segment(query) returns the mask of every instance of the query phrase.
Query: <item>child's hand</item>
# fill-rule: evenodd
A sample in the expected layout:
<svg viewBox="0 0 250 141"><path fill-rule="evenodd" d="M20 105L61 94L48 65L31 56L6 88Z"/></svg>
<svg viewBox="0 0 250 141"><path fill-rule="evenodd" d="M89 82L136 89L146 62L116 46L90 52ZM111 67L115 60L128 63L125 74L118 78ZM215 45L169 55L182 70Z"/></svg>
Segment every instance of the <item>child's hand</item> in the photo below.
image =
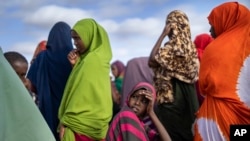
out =
<svg viewBox="0 0 250 141"><path fill-rule="evenodd" d="M73 67L79 58L79 54L77 49L75 49L71 51L68 55L68 59L72 65Z"/></svg>
<svg viewBox="0 0 250 141"><path fill-rule="evenodd" d="M143 92L145 96L145 99L146 97L149 101L147 108L147 112L149 115L153 113L154 111L154 99L152 93L149 91L146 90L144 91Z"/></svg>

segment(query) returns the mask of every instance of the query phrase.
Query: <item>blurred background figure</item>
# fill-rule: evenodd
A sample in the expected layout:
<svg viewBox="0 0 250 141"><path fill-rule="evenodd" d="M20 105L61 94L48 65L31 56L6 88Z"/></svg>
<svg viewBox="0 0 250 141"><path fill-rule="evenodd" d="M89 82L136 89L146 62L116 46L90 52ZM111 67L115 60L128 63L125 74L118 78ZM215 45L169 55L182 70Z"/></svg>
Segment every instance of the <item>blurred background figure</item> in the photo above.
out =
<svg viewBox="0 0 250 141"><path fill-rule="evenodd" d="M202 56L205 49L208 44L213 41L213 40L212 36L206 33L204 33L197 35L195 38L194 43L197 50L198 58L200 62L202 57ZM199 79L196 83L196 90L199 103L199 105L201 105L204 99L204 96L200 93L199 84Z"/></svg>
<svg viewBox="0 0 250 141"><path fill-rule="evenodd" d="M111 83L112 90L113 106L113 118L119 111L121 106L120 105L120 101L122 93L122 89L123 81L124 77L125 67L124 63L119 60L114 61L111 65L111 68L112 74L114 78L115 79L111 82L112 84Z"/></svg>
<svg viewBox="0 0 250 141"><path fill-rule="evenodd" d="M32 64L39 53L45 50L46 50L46 46L47 42L46 40L42 40L41 43L40 41L35 50L32 58L30 64Z"/></svg>

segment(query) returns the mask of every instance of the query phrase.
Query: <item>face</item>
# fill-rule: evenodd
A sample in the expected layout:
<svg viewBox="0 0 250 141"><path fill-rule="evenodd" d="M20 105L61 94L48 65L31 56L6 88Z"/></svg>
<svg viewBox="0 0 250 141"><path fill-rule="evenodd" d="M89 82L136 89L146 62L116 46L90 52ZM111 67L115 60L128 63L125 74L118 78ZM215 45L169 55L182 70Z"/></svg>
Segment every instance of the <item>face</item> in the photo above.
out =
<svg viewBox="0 0 250 141"><path fill-rule="evenodd" d="M118 69L114 64L112 67L111 65L111 70L114 77L117 77L118 75Z"/></svg>
<svg viewBox="0 0 250 141"><path fill-rule="evenodd" d="M17 61L13 64L12 68L13 66L13 68L16 72L19 77L22 81L27 88L28 86L27 87L28 83L28 82L26 78L26 74L28 69L28 64L24 62Z"/></svg>
<svg viewBox="0 0 250 141"><path fill-rule="evenodd" d="M77 33L77 31L76 33L73 29L71 32L71 37L72 37L74 41L74 45L75 45L79 53L79 54L83 54L86 50L86 47L85 47L83 42L80 37Z"/></svg>
<svg viewBox="0 0 250 141"><path fill-rule="evenodd" d="M210 33L213 38L217 38L216 37L215 31L213 26L211 26L210 29Z"/></svg>
<svg viewBox="0 0 250 141"><path fill-rule="evenodd" d="M142 92L147 90L141 89L139 90L138 90L134 93L133 93L129 99L129 101L128 105L135 113L139 118L143 118L146 112L146 111L149 101L144 95L140 95L139 93L143 93Z"/></svg>

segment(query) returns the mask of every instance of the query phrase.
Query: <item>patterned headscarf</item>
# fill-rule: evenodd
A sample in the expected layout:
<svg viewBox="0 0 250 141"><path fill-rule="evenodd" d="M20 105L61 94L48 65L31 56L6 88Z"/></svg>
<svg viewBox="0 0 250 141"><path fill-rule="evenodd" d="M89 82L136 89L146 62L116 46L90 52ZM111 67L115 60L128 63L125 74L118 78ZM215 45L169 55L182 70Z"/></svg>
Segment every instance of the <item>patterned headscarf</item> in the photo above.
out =
<svg viewBox="0 0 250 141"><path fill-rule="evenodd" d="M188 18L184 12L177 10L173 10L167 17L167 24L170 24L171 30L170 37L169 35L170 41L166 42L164 47L160 48L158 53L155 57L156 61L162 66L154 70L155 74L154 83L155 81L155 87L157 91L157 100L159 103L168 102L173 102L173 90L171 82L171 78L176 78L183 82L190 83L194 83L198 79L199 61L197 55L196 49L191 39L191 35L189 23Z"/></svg>

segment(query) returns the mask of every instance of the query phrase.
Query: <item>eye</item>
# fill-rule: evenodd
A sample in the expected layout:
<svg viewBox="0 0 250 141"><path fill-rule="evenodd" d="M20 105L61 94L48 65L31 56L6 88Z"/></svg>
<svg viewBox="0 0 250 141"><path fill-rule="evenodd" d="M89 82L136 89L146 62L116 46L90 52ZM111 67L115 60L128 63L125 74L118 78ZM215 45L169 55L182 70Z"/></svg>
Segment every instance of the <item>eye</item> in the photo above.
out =
<svg viewBox="0 0 250 141"><path fill-rule="evenodd" d="M132 95L132 98L137 100L137 99L140 97L136 95Z"/></svg>
<svg viewBox="0 0 250 141"><path fill-rule="evenodd" d="M148 104L149 102L149 100L145 98L144 98L140 101L144 104Z"/></svg>

